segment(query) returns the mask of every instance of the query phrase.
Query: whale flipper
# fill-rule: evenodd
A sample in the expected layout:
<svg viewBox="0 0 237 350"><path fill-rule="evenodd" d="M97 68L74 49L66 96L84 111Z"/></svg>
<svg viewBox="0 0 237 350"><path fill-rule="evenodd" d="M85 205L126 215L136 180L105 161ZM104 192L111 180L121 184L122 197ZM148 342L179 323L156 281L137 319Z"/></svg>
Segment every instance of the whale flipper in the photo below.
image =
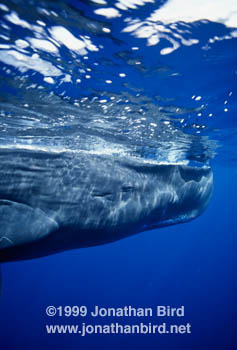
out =
<svg viewBox="0 0 237 350"><path fill-rule="evenodd" d="M27 205L7 200L0 200L0 249L6 248L17 245L21 245L26 243L30 243L41 239L49 234L58 228L56 221L48 216L41 210L37 208L35 209Z"/></svg>

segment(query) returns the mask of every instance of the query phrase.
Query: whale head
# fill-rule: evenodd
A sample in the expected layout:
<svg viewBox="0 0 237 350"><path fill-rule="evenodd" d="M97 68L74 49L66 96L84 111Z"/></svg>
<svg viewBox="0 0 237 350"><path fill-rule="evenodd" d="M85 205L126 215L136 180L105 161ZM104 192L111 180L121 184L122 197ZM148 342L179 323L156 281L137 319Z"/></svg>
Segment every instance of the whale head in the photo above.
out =
<svg viewBox="0 0 237 350"><path fill-rule="evenodd" d="M154 227L160 227L189 221L201 215L206 208L212 195L213 189L213 174L210 167L197 167L185 165L165 165L159 167L157 178L158 185L155 192L156 204L149 217L150 224L147 225L148 230Z"/></svg>

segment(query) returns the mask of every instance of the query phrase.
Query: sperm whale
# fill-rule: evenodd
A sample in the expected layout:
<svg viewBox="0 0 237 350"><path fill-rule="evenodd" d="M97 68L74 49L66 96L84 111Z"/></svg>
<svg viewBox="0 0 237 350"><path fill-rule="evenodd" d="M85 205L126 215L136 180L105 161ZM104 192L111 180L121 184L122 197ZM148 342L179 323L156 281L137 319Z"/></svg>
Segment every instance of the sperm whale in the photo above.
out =
<svg viewBox="0 0 237 350"><path fill-rule="evenodd" d="M85 152L49 152L21 149L1 149L0 154L1 167L0 172L0 262L5 262L36 258L71 249L93 246L111 242L144 231L188 221L197 217L205 210L212 194L213 184L213 175L210 167L197 167L179 164L157 164L137 158Z"/></svg>

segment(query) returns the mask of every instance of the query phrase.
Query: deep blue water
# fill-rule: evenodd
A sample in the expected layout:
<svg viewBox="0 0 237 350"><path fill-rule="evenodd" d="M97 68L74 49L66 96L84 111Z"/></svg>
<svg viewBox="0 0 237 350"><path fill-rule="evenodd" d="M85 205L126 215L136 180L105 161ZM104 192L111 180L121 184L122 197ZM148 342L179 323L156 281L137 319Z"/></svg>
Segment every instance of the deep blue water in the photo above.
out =
<svg viewBox="0 0 237 350"><path fill-rule="evenodd" d="M236 235L235 224L236 202L233 194L236 193L236 168L215 167L215 192L208 210L198 219L190 223L145 233L108 245L68 252L32 261L12 263L5 265L3 271L4 287L1 299L1 342L5 349L38 349L54 347L60 349L91 349L97 346L103 349L109 349L112 345L116 348L136 348L143 349L148 346L152 349L236 349L236 290L237 286L236 273ZM192 333L188 335L142 335L138 336L96 335L82 338L77 335L46 335L45 324L50 323L49 317L45 317L45 308L49 305L86 305L90 308L94 305L109 306L122 306L131 304L135 306L170 305L185 305L185 320L192 324ZM76 323L75 320L63 321L58 317L51 322L57 324ZM124 317L120 322L129 323ZM177 322L181 323L180 319L174 318Z"/></svg>
<svg viewBox="0 0 237 350"><path fill-rule="evenodd" d="M163 12L155 21L150 19L151 15L173 1L145 2L135 8L122 9L109 0L104 6L89 1L16 1L1 1L0 10L0 147L60 151L77 149L102 152L121 153L160 162L189 162L198 166L211 164L214 175L214 193L206 212L192 222L139 234L111 244L67 252L30 261L3 264L3 286L0 301L0 348L4 350L26 349L109 349L113 348L177 350L196 349L237 350L236 321L236 293L237 289L236 264L236 202L237 186L236 119L237 25L232 17L237 5L229 0L223 8L201 12L201 20L198 11L206 7L193 0L193 7L188 20L181 3L176 13L171 7L174 19L169 19ZM154 307L158 305L185 306L185 317L166 319L167 323L180 324L190 322L192 333L182 335L89 335L82 337L78 335L46 334L45 324L77 324L80 319L45 316L45 308L49 305L85 305L89 308L98 305L105 307L122 307L127 304L136 307ZM95 12L99 8L111 8L119 10L118 16L108 18ZM137 319L124 317L118 320L121 324L147 322L147 318ZM61 32L53 31L54 27L65 28L75 37L71 40ZM124 29L137 24L141 31ZM98 319L85 318L87 323L99 323ZM109 324L112 320L107 318L102 321ZM163 50L174 47L172 52Z"/></svg>

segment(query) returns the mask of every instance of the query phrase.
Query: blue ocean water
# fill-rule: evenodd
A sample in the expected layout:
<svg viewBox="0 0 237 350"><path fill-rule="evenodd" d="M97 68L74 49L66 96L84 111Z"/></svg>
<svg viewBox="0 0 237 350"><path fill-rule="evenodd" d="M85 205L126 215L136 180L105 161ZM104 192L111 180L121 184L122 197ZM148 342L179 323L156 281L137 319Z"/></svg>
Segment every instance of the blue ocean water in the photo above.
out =
<svg viewBox="0 0 237 350"><path fill-rule="evenodd" d="M211 165L214 175L214 193L208 208L202 216L188 223L139 234L111 244L71 251L30 261L3 264L3 288L0 300L0 345L2 349L92 349L96 348L153 349L171 350L202 349L233 350L237 348L236 329L236 233L235 222L237 183L236 152L236 109L237 35L236 4L230 0L222 4L218 0L213 8L212 2L191 1L188 6L182 1L51 1L0 1L0 148L61 152L68 149L131 156L163 163L192 164L198 166ZM185 306L185 317L165 318L166 323L191 324L191 334L107 335L47 334L45 324L78 324L82 320L57 316L49 318L44 311L48 305L84 305L91 309L96 305L103 307L156 307L156 305ZM155 323L155 319L122 317L117 320L123 325L149 321ZM94 319L87 317L86 323L111 323L115 318Z"/></svg>

